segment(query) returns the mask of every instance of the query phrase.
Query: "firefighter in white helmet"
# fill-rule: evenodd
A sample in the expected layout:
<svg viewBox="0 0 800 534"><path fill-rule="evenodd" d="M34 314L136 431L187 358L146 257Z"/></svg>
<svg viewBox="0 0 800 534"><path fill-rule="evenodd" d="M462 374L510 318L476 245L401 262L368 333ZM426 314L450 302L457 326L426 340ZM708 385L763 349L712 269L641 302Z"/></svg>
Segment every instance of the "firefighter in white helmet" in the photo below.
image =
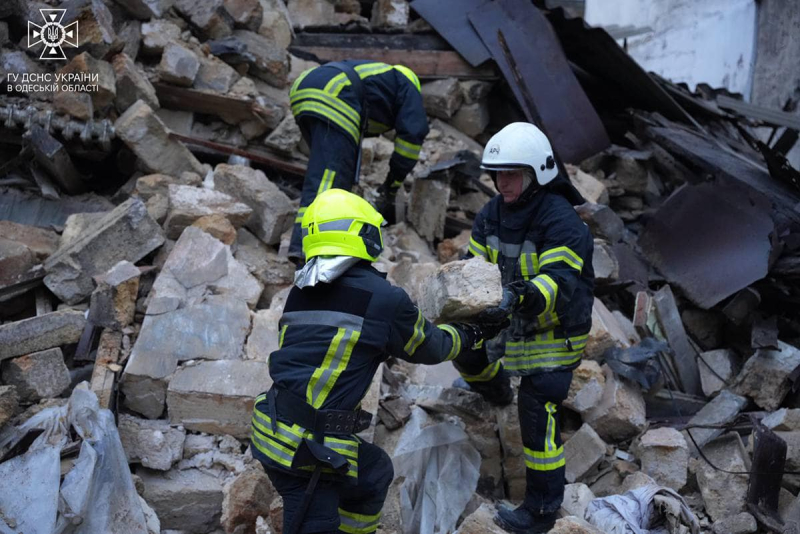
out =
<svg viewBox="0 0 800 534"><path fill-rule="evenodd" d="M501 272L504 289L503 304L492 312L499 316L511 315L511 325L482 349L460 357L456 366L469 387L496 404L509 404L513 399L508 375L522 375L518 396L519 415L526 468L527 487L524 502L517 509L500 509L494 521L510 532L545 533L553 526L563 499L565 480L565 458L559 430L558 411L569 390L573 369L578 366L590 331L593 298L592 235L572 207L585 201L566 178L560 176L551 146L546 136L535 125L517 122L507 126L491 138L483 154L482 167L490 172L500 193L484 206L475 219L468 253L497 265Z"/></svg>

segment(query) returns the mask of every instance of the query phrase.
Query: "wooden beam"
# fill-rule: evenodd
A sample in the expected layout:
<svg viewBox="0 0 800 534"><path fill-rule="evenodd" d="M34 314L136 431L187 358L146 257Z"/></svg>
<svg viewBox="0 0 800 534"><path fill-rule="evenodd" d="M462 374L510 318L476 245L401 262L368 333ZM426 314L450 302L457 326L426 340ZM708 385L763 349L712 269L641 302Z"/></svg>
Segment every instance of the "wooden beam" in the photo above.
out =
<svg viewBox="0 0 800 534"><path fill-rule="evenodd" d="M497 79L497 74L493 66L472 67L456 51L400 49L386 49L343 47L301 46L291 46L289 50L298 57L313 58L321 63L351 59L359 59L382 62L393 65L400 64L408 66L421 78L433 79L450 77L476 79Z"/></svg>
<svg viewBox="0 0 800 534"><path fill-rule="evenodd" d="M98 348L90 385L90 389L97 395L100 407L110 409L116 376L116 372L121 369L118 363L122 341L122 333L114 331L106 328L101 335Z"/></svg>
<svg viewBox="0 0 800 534"><path fill-rule="evenodd" d="M224 117L235 122L239 122L257 119L263 120L270 129L276 128L285 115L285 110L279 105L262 106L251 100L243 99L208 93L156 82L155 87L159 101L164 108L198 113Z"/></svg>

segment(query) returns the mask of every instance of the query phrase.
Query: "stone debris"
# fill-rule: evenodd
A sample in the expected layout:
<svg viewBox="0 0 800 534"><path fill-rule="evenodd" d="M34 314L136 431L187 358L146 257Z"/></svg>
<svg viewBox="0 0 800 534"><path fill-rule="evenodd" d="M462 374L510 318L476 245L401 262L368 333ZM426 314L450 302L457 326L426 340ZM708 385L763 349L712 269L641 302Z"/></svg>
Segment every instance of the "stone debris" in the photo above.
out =
<svg viewBox="0 0 800 534"><path fill-rule="evenodd" d="M95 278L97 287L92 294L91 298L88 318L93 324L116 330L120 330L124 327L131 325L134 321L135 307L138 293L141 271L129 261L122 261L114 266L106 273Z"/></svg>
<svg viewBox="0 0 800 534"><path fill-rule="evenodd" d="M0 388L0 429L2 429L5 424L15 416L19 410L19 398L16 386L10 385L2 385Z"/></svg>
<svg viewBox="0 0 800 534"><path fill-rule="evenodd" d="M225 216L233 226L237 228L243 226L248 220L253 212L249 206L222 192L204 188L179 185L169 185L168 190L170 211L165 224L166 232L168 239L178 239L185 228L193 224L202 217L217 214Z"/></svg>
<svg viewBox="0 0 800 534"><path fill-rule="evenodd" d="M584 414L583 418L604 440L614 443L624 441L634 437L644 430L646 423L644 399L638 386L623 378L617 376L607 366L603 366L605 377L605 383L602 396L599 404Z"/></svg>
<svg viewBox="0 0 800 534"><path fill-rule="evenodd" d="M269 517L270 505L276 494L269 479L263 469L258 468L248 470L239 475L223 487L221 524L226 533L255 534L256 522L259 517Z"/></svg>
<svg viewBox="0 0 800 534"><path fill-rule="evenodd" d="M698 367L699 367L701 383L703 392L707 397L711 397L732 384L735 377L735 357L732 351L728 349L720 349L701 353Z"/></svg>
<svg viewBox="0 0 800 534"><path fill-rule="evenodd" d="M572 483L565 486L564 498L561 509L565 515L581 518L585 517L585 512L589 504L596 497L588 486L582 483Z"/></svg>
<svg viewBox="0 0 800 534"><path fill-rule="evenodd" d="M424 316L435 322L444 322L470 318L486 308L498 305L502 298L502 288L498 268L480 258L454 262L443 265L438 271L423 282L422 297L419 306Z"/></svg>
<svg viewBox="0 0 800 534"><path fill-rule="evenodd" d="M142 419L120 413L118 424L121 440L129 463L138 463L147 468L162 471L167 471L183 457L186 434L183 428L179 426L171 426L168 421Z"/></svg>
<svg viewBox="0 0 800 534"><path fill-rule="evenodd" d="M507 532L494 523L493 518L496 512L492 506L488 504L482 504L478 509L468 516L467 516L458 529L454 534L503 534Z"/></svg>
<svg viewBox="0 0 800 534"><path fill-rule="evenodd" d="M739 394L752 398L757 405L765 410L772 411L776 410L788 393L791 386L789 376L800 364L800 349L778 340L779 350L759 349L754 356L748 359L737 378L734 390Z"/></svg>
<svg viewBox="0 0 800 534"><path fill-rule="evenodd" d="M695 459L693 463L698 485L702 495L706 512L713 521L729 518L746 510L746 499L748 487L748 477L744 475L732 475L715 469L703 461ZM714 465L726 471L741 472L748 471L749 460L739 435L734 433L729 433L709 443L703 447L703 452Z"/></svg>
<svg viewBox="0 0 800 534"><path fill-rule="evenodd" d="M758 528L756 520L752 515L746 512L743 512L739 514L721 519L712 525L712 530L714 534L749 534L757 532Z"/></svg>
<svg viewBox="0 0 800 534"><path fill-rule="evenodd" d="M40 400L60 396L70 384L70 373L64 361L64 357L60 348L54 348L3 361L0 371L3 383L8 385L15 386L17 394L21 402L36 402Z"/></svg>
<svg viewBox="0 0 800 534"><path fill-rule="evenodd" d="M679 491L686 485L689 459L689 449L686 441L680 432L672 428L665 427L648 431L641 436L635 446L635 453L641 462L642 471L651 477L659 484Z"/></svg>
<svg viewBox="0 0 800 534"><path fill-rule="evenodd" d="M161 524L161 528L200 533L211 532L220 527L220 519L222 511L223 491L223 484L217 477L204 473L200 469L171 470L164 473L145 469L137 470L144 487L143 497L155 511Z"/></svg>
<svg viewBox="0 0 800 534"><path fill-rule="evenodd" d="M0 325L0 361L78 342L85 326L85 314L76 310L64 310L49 313L20 321Z"/></svg>
<svg viewBox="0 0 800 534"><path fill-rule="evenodd" d="M581 479L595 468L605 456L607 445L590 425L584 424L564 445L564 453L566 461L565 479L571 484Z"/></svg>

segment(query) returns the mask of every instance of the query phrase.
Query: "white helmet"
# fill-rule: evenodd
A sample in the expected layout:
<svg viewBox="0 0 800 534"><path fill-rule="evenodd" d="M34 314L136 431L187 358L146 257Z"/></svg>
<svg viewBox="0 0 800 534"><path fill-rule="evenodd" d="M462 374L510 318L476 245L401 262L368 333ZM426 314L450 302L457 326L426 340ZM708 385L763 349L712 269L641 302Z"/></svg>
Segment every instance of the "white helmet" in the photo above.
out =
<svg viewBox="0 0 800 534"><path fill-rule="evenodd" d="M492 171L512 170L527 167L533 170L539 185L543 186L555 179L558 173L551 145L545 134L534 125L526 122L517 122L507 125L490 139L484 150L481 168Z"/></svg>

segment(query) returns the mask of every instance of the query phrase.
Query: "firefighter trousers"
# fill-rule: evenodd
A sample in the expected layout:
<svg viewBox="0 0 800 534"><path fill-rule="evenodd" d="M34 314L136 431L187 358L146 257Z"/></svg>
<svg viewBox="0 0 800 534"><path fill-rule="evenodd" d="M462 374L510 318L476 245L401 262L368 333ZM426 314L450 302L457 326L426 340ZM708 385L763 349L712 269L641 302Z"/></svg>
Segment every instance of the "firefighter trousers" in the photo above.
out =
<svg viewBox="0 0 800 534"><path fill-rule="evenodd" d="M381 511L394 475L392 463L385 451L373 444L362 442L359 446L359 459L358 480L355 485L346 480L339 481L321 479L317 485L299 534L341 533L356 534L370 534L376 531L379 525ZM285 470L265 466L267 473L273 485L283 499L284 511L284 532L288 531L302 500L309 481L308 477L296 476Z"/></svg>
<svg viewBox="0 0 800 534"><path fill-rule="evenodd" d="M558 411L567 397L572 377L572 370L554 370L554 371L522 376L518 394L518 409L526 469L526 489L524 506L534 513L543 514L558 511L563 501L565 482L565 462L560 430ZM510 380L504 373L500 361L488 364L485 350L474 350L459 356L454 365L473 390L482 393L501 386L501 382Z"/></svg>
<svg viewBox="0 0 800 534"><path fill-rule="evenodd" d="M355 181L355 170L359 148L351 137L328 121L312 116L304 115L297 119L303 137L310 149L310 157L304 179L299 208L295 222L288 252L289 257L303 258L302 247L301 221L306 207L311 204L319 193L334 187L350 191Z"/></svg>

